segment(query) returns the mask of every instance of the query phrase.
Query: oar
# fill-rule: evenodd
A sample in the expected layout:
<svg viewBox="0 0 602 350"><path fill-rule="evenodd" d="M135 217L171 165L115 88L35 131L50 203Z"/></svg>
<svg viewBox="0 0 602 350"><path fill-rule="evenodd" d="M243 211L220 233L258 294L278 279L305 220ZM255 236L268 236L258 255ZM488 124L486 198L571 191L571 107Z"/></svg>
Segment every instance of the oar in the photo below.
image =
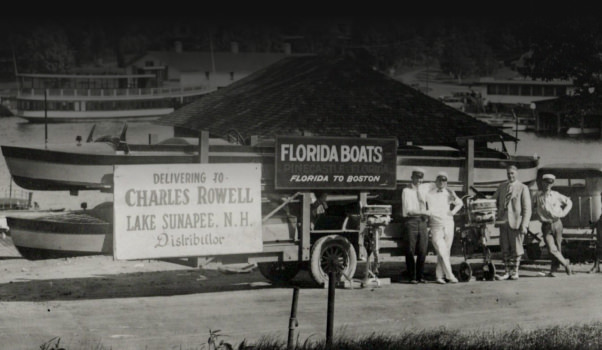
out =
<svg viewBox="0 0 602 350"><path fill-rule="evenodd" d="M126 136L127 128L128 126L126 121L123 126L119 139L119 148L121 149L127 154L130 152L129 147L126 141Z"/></svg>
<svg viewBox="0 0 602 350"><path fill-rule="evenodd" d="M128 126L126 121L122 128L122 130L120 136L120 140L121 142L125 142L126 140L126 134Z"/></svg>
<svg viewBox="0 0 602 350"><path fill-rule="evenodd" d="M86 142L88 143L93 141L93 135L96 125L97 124L94 124L91 129L87 138Z"/></svg>

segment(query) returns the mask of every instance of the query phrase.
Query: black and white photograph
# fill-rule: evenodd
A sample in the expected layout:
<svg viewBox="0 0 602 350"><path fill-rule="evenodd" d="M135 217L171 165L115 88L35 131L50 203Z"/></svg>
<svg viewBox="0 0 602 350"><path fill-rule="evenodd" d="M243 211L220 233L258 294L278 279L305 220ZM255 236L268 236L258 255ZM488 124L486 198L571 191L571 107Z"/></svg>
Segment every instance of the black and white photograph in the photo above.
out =
<svg viewBox="0 0 602 350"><path fill-rule="evenodd" d="M425 6L376 7L342 9L296 4L287 15L233 8L230 14L199 5L145 15L144 5L134 14L107 11L118 4L105 3L96 16L86 14L99 4L79 4L76 14L36 11L0 15L0 349L109 350L546 349L602 349L602 268L602 49L602 23L593 11L549 13L490 8L482 13Z"/></svg>

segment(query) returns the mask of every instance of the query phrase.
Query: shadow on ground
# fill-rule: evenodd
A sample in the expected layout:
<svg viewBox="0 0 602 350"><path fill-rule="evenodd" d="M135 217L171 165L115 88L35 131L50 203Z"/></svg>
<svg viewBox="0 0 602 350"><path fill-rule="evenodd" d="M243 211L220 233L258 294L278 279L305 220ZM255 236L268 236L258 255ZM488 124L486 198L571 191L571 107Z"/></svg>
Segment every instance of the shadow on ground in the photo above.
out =
<svg viewBox="0 0 602 350"><path fill-rule="evenodd" d="M152 297L249 290L271 288L285 288L298 287L302 289L323 288L312 281L307 271L303 270L289 283L273 284L263 277L257 269L247 273L223 273L216 270L196 269L183 270L157 271L114 274L101 274L78 278L30 279L17 279L8 283L0 284L0 302L26 301L74 300ZM404 262L388 262L381 264L379 277L390 279L391 283L409 283L404 275L405 266ZM425 279L435 281L435 263L427 263L425 269ZM359 263L355 276L356 279L362 279L365 269L365 263ZM471 263L476 278L477 278L483 262ZM456 263L454 269L458 268Z"/></svg>

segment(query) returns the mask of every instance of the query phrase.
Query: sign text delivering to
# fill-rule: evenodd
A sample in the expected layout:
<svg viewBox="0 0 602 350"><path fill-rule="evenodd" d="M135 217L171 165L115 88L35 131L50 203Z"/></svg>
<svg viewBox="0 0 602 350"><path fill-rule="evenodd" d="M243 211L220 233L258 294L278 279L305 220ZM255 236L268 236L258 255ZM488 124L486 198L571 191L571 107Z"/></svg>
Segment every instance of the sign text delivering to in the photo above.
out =
<svg viewBox="0 0 602 350"><path fill-rule="evenodd" d="M170 164L166 165L115 165L114 178L114 224L114 255L116 259L135 259L204 256L262 252L260 164Z"/></svg>

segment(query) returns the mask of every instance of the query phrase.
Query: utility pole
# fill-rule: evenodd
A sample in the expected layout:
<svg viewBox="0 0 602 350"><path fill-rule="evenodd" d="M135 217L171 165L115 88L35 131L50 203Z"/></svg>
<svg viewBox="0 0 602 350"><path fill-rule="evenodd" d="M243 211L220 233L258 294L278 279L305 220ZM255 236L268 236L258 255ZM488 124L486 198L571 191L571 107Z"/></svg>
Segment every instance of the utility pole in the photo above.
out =
<svg viewBox="0 0 602 350"><path fill-rule="evenodd" d="M426 73L426 87L425 92L428 96L429 94L429 86L428 88L429 80L429 65L427 62Z"/></svg>

